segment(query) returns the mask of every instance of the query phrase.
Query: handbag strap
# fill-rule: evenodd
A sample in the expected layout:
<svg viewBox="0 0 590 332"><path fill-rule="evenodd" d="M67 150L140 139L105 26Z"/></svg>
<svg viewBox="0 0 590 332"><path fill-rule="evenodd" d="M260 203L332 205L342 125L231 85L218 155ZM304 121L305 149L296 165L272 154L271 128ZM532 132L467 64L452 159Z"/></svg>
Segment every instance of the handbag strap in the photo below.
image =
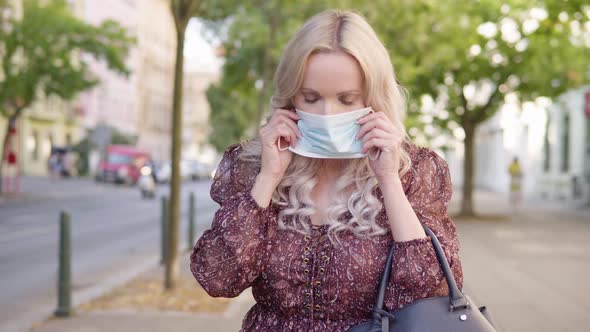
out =
<svg viewBox="0 0 590 332"><path fill-rule="evenodd" d="M422 224L423 227L427 235L430 236L439 264L440 264L447 282L449 291L450 309L452 311L456 309L465 308L470 306L460 289L458 288L447 259L440 243L438 239L432 231L426 226ZM394 245L392 245L387 258L385 268L380 283L374 313L375 315L382 316L380 312L383 311L385 292L389 281L394 253Z"/></svg>

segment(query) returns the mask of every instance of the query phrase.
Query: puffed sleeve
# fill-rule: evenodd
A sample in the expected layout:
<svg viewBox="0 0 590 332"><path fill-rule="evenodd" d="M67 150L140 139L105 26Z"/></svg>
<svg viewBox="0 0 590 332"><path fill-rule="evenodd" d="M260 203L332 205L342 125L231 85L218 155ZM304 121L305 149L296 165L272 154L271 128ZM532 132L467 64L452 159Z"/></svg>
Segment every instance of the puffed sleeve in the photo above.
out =
<svg viewBox="0 0 590 332"><path fill-rule="evenodd" d="M233 145L226 150L216 172L210 192L212 199L220 205L214 216L210 230L206 230L196 243L190 256L190 269L195 278L208 294L214 297L235 297L251 285L261 272L264 265L267 229L268 220L274 217L274 212L272 207L263 208L258 205L250 193L257 172L253 172L248 167L250 163L240 161L237 156L242 148L238 145Z"/></svg>
<svg viewBox="0 0 590 332"><path fill-rule="evenodd" d="M421 148L412 169L414 173L406 195L420 222L432 230L440 242L458 287L461 289L463 284L463 274L459 254L460 246L456 231L456 226L448 214L448 207L452 194L452 186L448 166L445 160L429 149ZM392 266L391 287L396 289L398 296L403 296L400 302L411 302L417 299L448 294L448 287L434 250L430 236L408 241L394 242L395 249Z"/></svg>

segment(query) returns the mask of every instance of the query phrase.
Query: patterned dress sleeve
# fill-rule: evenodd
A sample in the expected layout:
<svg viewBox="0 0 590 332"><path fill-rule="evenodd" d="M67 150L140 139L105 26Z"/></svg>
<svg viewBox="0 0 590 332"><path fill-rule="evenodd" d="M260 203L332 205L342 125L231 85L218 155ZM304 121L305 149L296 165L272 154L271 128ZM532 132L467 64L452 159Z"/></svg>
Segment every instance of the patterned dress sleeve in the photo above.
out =
<svg viewBox="0 0 590 332"><path fill-rule="evenodd" d="M190 256L190 267L192 274L209 295L216 297L235 297L251 285L261 272L264 265L264 254L268 220L273 217L272 207L263 208L258 205L250 193L257 172L249 168L250 164L239 160L238 156L241 149L240 145L233 145L225 151L223 158L219 165L210 190L212 199L220 205L214 216L210 229L206 230L195 245Z"/></svg>
<svg viewBox="0 0 590 332"><path fill-rule="evenodd" d="M460 245L456 231L456 227L448 213L448 207L452 194L452 186L448 166L445 160L431 150L422 148L418 153L418 157L415 161L413 178L406 195L420 222L432 230L439 240L450 266L457 285L461 290L463 283L463 274L459 255ZM403 242L394 242L395 249L392 270L391 285L401 293L405 294L400 302L408 303L418 299L436 296L443 296L448 294L448 287L431 242L431 238L427 234L427 237Z"/></svg>

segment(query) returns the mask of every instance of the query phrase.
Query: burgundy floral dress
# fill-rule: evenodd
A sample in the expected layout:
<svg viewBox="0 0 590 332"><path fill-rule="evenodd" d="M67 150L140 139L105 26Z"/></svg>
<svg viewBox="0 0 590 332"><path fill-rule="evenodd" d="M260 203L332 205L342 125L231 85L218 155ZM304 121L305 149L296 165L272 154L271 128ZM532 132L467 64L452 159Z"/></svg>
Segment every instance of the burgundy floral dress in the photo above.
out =
<svg viewBox="0 0 590 332"><path fill-rule="evenodd" d="M402 242L395 242L391 233L364 240L347 231L340 233L341 246L333 245L327 236L327 225L312 225L312 235L306 236L291 230L283 230L278 227L277 218L280 207L273 205L262 209L249 194L259 170L238 158L242 146L236 144L226 150L211 187L211 198L221 205L214 217L211 228L205 231L196 244L190 257L190 268L195 278L210 295L216 297L234 297L250 286L256 302L243 320L241 331L343 331L370 318L370 312L375 302L379 282L390 246L395 245L391 279L387 288L385 306L392 311L420 299L448 294L448 288L429 237ZM447 163L432 150L405 143L412 161L412 167L401 179L405 193L420 221L431 229L440 241L458 286L462 289L463 275L459 255L460 246L454 224L446 211L453 192ZM386 212L384 207L376 220L383 227L389 229ZM382 193L377 188L377 195L382 200Z"/></svg>

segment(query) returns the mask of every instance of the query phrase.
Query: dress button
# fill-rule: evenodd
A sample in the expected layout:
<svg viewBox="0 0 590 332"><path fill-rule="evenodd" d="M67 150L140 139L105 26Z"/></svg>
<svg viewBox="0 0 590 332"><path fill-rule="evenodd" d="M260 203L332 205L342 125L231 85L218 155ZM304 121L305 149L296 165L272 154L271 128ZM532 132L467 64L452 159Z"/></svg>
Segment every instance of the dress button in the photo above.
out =
<svg viewBox="0 0 590 332"><path fill-rule="evenodd" d="M316 298L319 298L320 296L320 294L316 292L315 295Z"/></svg>
<svg viewBox="0 0 590 332"><path fill-rule="evenodd" d="M319 272L320 270L320 273L324 273L325 271L325 269L324 268L320 268Z"/></svg>
<svg viewBox="0 0 590 332"><path fill-rule="evenodd" d="M306 268L304 271L305 274L308 274L309 272L308 268L307 270Z"/></svg>
<svg viewBox="0 0 590 332"><path fill-rule="evenodd" d="M319 281L317 281L315 282L316 286L320 286L321 284L321 282Z"/></svg>
<svg viewBox="0 0 590 332"><path fill-rule="evenodd" d="M315 308L315 310L320 310L321 306L320 308L320 305L316 305Z"/></svg>
<svg viewBox="0 0 590 332"><path fill-rule="evenodd" d="M310 297L310 293L305 293L306 298L307 297Z"/></svg>
<svg viewBox="0 0 590 332"><path fill-rule="evenodd" d="M307 304L306 307L307 309L311 309L312 308L311 304Z"/></svg>
<svg viewBox="0 0 590 332"><path fill-rule="evenodd" d="M307 264L308 262L309 264L309 258L305 258L304 257L303 262Z"/></svg>
<svg viewBox="0 0 590 332"><path fill-rule="evenodd" d="M305 242L309 242L310 241L310 237L309 236L305 236L304 238Z"/></svg>
<svg viewBox="0 0 590 332"><path fill-rule="evenodd" d="M326 255L322 256L322 258L324 261L328 261L329 259L330 258Z"/></svg>
<svg viewBox="0 0 590 332"><path fill-rule="evenodd" d="M305 252L309 252L310 248L309 247L305 247L304 250Z"/></svg>

